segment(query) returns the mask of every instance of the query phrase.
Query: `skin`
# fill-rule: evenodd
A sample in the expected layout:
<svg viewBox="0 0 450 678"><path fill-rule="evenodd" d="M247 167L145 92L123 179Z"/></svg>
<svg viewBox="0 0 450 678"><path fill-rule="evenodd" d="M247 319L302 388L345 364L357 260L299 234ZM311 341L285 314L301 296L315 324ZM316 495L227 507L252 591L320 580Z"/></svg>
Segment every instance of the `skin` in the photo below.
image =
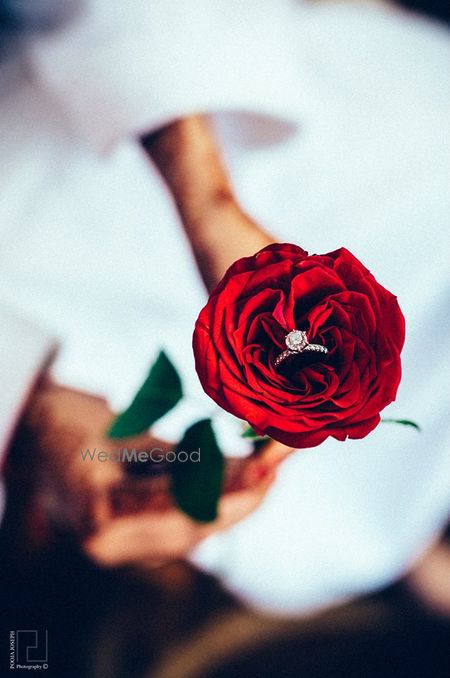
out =
<svg viewBox="0 0 450 678"><path fill-rule="evenodd" d="M57 385L48 377L41 380L34 392L18 429L9 464L14 465L14 448L34 460L29 500L24 502L24 522L27 539L39 548L42 533L48 537L56 526L75 535L83 551L101 566L113 566L142 563L154 565L184 556L206 536L227 529L253 512L265 497L275 479L275 469L291 450L276 442L271 442L256 456L246 460L228 460L225 487L220 503L218 520L203 525L190 519L173 505L166 477L133 480L125 474L124 465L109 461L82 462L80 448L110 450L119 447L103 436L115 415L104 399ZM192 117L177 122L142 140L144 150L160 172L172 195L203 279L208 290L215 286L231 263L238 258L251 254L275 240L247 216L237 202L207 121L204 117ZM122 439L119 446L147 450L152 448L173 449L173 442L162 441L147 434L131 439ZM36 530L36 515L43 516L44 529ZM28 525L27 513L35 517Z"/></svg>
<svg viewBox="0 0 450 678"><path fill-rule="evenodd" d="M207 289L211 291L220 280L229 266L239 258L250 255L275 241L274 237L252 220L240 207L223 164L207 119L203 117L193 117L182 120L143 140L144 148L159 170L173 196L180 218Z"/></svg>

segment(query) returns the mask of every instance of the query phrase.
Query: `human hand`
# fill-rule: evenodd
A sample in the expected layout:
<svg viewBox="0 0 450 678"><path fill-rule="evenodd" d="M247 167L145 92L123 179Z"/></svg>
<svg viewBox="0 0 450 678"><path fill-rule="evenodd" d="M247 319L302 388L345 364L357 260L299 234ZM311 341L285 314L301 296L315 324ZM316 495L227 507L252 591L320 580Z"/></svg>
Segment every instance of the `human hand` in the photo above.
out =
<svg viewBox="0 0 450 678"><path fill-rule="evenodd" d="M109 460L101 461L97 455L82 455L81 450L111 451L121 449L149 450L156 448L164 453L174 448L172 444L156 439L148 434L116 441L106 438L105 434L114 416L105 400L95 396L59 386L47 381L39 386L20 425L9 461L10 468L15 468L19 487L28 487L22 518L25 528L25 537L39 546L42 530L37 530L37 516L43 516L49 534L56 527L75 536L83 550L98 563L113 566L140 561L156 563L184 556L205 537L229 527L249 515L260 503L272 484L278 459L283 453L282 446L272 443L261 453L247 460L231 460L227 462L224 492L220 502L218 519L210 524L197 523L185 515L174 505L170 491L169 475L153 464L150 475L136 475L137 465ZM13 481L10 493L15 493ZM28 478L24 483L24 473Z"/></svg>

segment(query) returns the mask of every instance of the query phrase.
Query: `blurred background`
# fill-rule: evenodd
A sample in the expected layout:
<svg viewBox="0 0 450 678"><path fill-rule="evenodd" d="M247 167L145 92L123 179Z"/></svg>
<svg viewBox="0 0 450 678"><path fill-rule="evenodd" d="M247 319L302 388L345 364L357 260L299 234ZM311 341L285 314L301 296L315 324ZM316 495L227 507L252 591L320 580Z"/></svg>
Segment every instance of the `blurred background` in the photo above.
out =
<svg viewBox="0 0 450 678"><path fill-rule="evenodd" d="M50 329L61 345L53 370L58 382L106 396L114 409L126 407L157 351L163 346L181 371L187 395L185 403L157 425L156 434L175 438L198 413L217 419L230 453L241 454L233 426L202 393L192 365L190 332L206 296L169 192L141 149L143 136L183 115L207 112L241 205L280 239L323 253L345 244L397 295L408 322L402 387L387 416L417 420L423 432L385 425L364 441L332 442L287 460L263 505L242 523L199 544L184 560L106 568L89 561L73 537L57 528L49 534L29 500L30 468L23 450L10 452L6 511L1 526L1 615L5 643L10 629L48 629L50 658L47 675L102 678L337 677L448 678L450 674L450 551L448 529L450 494L448 395L448 236L450 161L450 8L446 1L408 0L400 2L326 0L232 3L135 2L128 7L100 0L0 0L0 177L0 304Z"/></svg>

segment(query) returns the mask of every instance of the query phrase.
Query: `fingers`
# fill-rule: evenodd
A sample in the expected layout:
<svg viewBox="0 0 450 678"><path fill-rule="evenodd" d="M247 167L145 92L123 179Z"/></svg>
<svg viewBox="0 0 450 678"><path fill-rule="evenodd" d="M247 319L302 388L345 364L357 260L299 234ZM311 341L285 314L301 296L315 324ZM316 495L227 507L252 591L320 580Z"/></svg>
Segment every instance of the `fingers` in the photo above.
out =
<svg viewBox="0 0 450 678"><path fill-rule="evenodd" d="M217 532L227 529L253 512L263 500L272 484L275 476L275 472L268 472L257 486L223 495L220 503L218 519L212 523L207 525L195 522L174 507L164 511L150 511L112 520L99 531L84 541L83 546L86 554L102 566L113 567L144 561L156 564L186 556L201 540Z"/></svg>
<svg viewBox="0 0 450 678"><path fill-rule="evenodd" d="M137 513L150 505L155 509L155 495L161 496L160 479L150 477L143 482L132 477L133 466L142 466L140 461L128 461L132 456L133 450L136 450L136 455L143 451L147 452L156 448L160 457L173 447L167 442L144 434L138 436L116 440L100 439L91 443L82 451L77 449L77 465L70 468L72 496L78 506L84 506L86 519L85 532L100 529L118 513ZM71 496L66 495L66 502ZM85 453L88 448L90 454Z"/></svg>
<svg viewBox="0 0 450 678"><path fill-rule="evenodd" d="M198 542L202 538L199 526L179 511L173 509L163 513L153 512L116 519L95 535L84 541L83 547L88 556L103 566L116 566L148 560L158 562L179 558L189 552Z"/></svg>
<svg viewBox="0 0 450 678"><path fill-rule="evenodd" d="M109 439L104 437L86 441L83 453L78 449L77 465L82 468L83 475L91 488L105 488L129 478L129 472L133 470L133 464L143 465L138 456L140 452L155 453L155 459L163 459L168 452L174 448L173 444L154 437L148 434L142 434L137 436L120 439ZM154 461L155 469L161 468L161 463ZM149 466L153 463L150 459ZM136 457L136 461L132 460Z"/></svg>
<svg viewBox="0 0 450 678"><path fill-rule="evenodd" d="M257 485L243 490L223 495L219 507L219 517L215 522L210 524L201 526L201 539L217 532L224 531L251 514L260 505L271 487L276 476L276 472L271 470L266 472L264 476Z"/></svg>
<svg viewBox="0 0 450 678"><path fill-rule="evenodd" d="M271 439L260 451L257 457L260 462L269 468L273 469L279 466L281 462L285 460L291 453L295 451L294 449Z"/></svg>
<svg viewBox="0 0 450 678"><path fill-rule="evenodd" d="M253 512L262 502L274 480L276 467L292 450L271 440L255 457L244 461L241 466L228 474L227 485L220 502L218 519L207 525L195 522L175 507L170 493L166 475L159 478L135 479L128 472L133 466L123 460L124 449L148 452L157 449L163 457L174 448L173 444L146 434L120 439L109 439L102 433L90 441L86 440L85 447L97 451L93 458L79 455L76 466L70 468L74 487L78 484L79 490L74 496L85 496L84 505L89 507L88 525L84 535L89 531L89 536L84 539L82 546L87 555L102 566L115 567L131 563L146 562L156 564L186 556L201 540L217 532L227 529ZM159 483L165 481L165 487L158 490ZM101 462L97 452L103 452Z"/></svg>

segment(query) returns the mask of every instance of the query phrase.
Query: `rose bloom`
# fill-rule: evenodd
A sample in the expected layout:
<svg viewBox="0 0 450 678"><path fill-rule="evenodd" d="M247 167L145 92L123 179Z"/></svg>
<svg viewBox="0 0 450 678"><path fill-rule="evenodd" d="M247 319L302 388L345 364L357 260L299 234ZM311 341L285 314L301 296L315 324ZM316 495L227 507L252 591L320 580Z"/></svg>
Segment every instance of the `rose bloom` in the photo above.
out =
<svg viewBox="0 0 450 678"><path fill-rule="evenodd" d="M224 409L249 423L258 435L266 435L289 446L300 448L316 446L330 436L342 441L348 438L362 438L378 425L381 410L395 399L401 376L400 352L404 343L405 322L395 296L379 284L359 260L344 248L322 255L311 255L293 244L273 244L252 256L240 259L230 267L202 310L196 323L193 340L196 369L205 392ZM296 353L275 367L276 357L286 349L285 337L294 329L306 331L309 342L325 346L329 353L311 352Z"/></svg>

